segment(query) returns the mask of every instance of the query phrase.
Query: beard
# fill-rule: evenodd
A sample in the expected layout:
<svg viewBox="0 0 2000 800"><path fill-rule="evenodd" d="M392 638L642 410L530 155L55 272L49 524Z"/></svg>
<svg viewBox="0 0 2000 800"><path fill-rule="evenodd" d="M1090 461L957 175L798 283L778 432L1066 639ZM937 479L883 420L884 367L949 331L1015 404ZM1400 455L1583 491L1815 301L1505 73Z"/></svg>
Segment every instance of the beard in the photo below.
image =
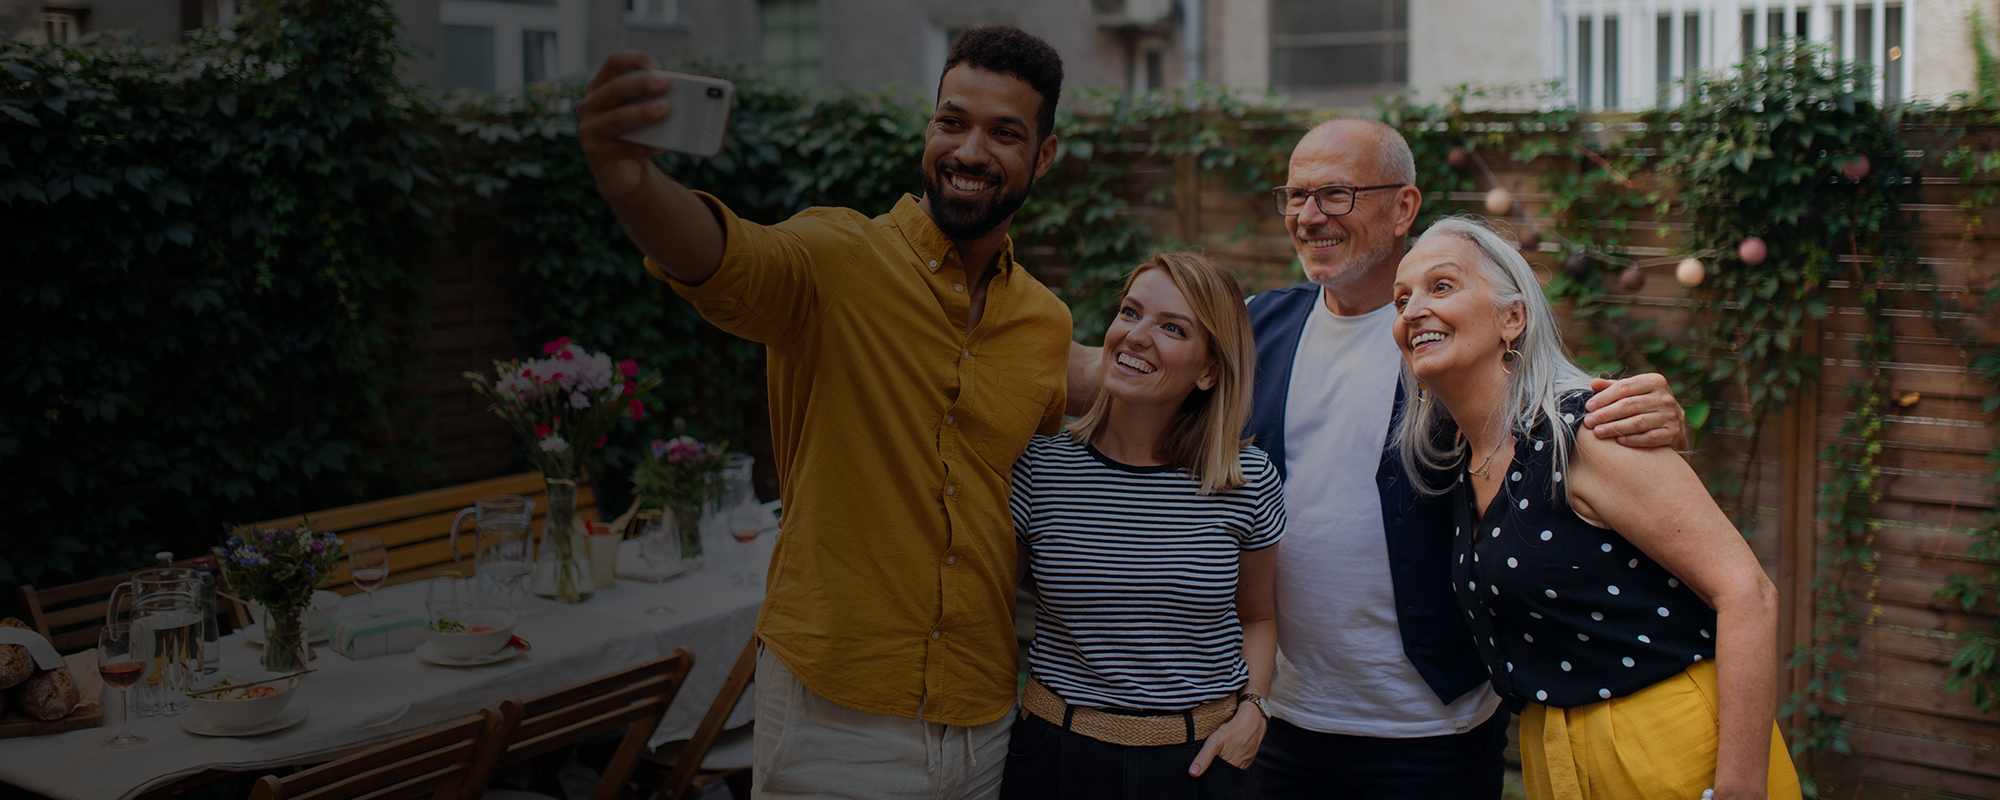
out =
<svg viewBox="0 0 2000 800"><path fill-rule="evenodd" d="M1305 278L1310 282L1325 288L1337 290L1346 288L1360 281L1377 267L1385 262L1393 264L1396 257L1395 248L1396 243L1392 238L1384 237L1366 250L1348 252L1343 262L1331 269L1320 269L1315 275L1315 269L1301 258L1300 265Z"/></svg>
<svg viewBox="0 0 2000 800"><path fill-rule="evenodd" d="M935 224L951 241L972 241L988 234L1014 214L1023 206L1034 183L1034 167L1030 166L1027 183L1017 192L1007 193L1003 184L997 195L989 195L976 200L955 199L946 194L945 179L945 164L941 161L933 173L925 175L925 183ZM975 171L954 163L951 170L971 177L997 180L999 176L988 171Z"/></svg>

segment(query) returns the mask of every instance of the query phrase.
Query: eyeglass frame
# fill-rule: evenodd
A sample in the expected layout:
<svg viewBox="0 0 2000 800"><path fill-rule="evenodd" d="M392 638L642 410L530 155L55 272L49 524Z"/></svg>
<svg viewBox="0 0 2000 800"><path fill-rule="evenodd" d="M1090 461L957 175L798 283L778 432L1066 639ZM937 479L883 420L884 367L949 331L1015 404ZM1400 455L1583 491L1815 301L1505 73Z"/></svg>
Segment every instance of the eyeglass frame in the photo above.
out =
<svg viewBox="0 0 2000 800"><path fill-rule="evenodd" d="M1303 190L1323 216L1332 217L1344 216L1354 210L1358 196L1363 192L1409 186L1406 182L1393 183L1367 186L1352 186L1340 184L1329 184ZM1344 189L1348 191L1350 200L1347 209L1337 214L1327 212L1321 202L1320 193L1329 189ZM1296 211L1290 207L1288 193L1298 188L1287 185L1280 185L1269 190L1279 206L1279 214L1284 217L1296 216L1303 212L1304 204L1300 204Z"/></svg>

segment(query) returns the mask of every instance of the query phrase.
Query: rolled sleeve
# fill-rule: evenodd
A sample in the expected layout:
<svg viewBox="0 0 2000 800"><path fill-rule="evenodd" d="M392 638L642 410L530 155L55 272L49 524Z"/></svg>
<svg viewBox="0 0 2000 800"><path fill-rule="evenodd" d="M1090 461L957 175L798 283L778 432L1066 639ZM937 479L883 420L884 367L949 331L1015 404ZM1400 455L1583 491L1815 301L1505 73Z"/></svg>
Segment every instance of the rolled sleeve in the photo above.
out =
<svg viewBox="0 0 2000 800"><path fill-rule="evenodd" d="M724 231L724 255L716 272L698 285L677 280L649 257L644 261L646 270L692 304L703 318L732 335L767 345L780 345L810 316L818 291L815 276L813 248L809 241L813 228L807 212L772 227L741 220L723 202L706 192L694 192L712 211Z"/></svg>

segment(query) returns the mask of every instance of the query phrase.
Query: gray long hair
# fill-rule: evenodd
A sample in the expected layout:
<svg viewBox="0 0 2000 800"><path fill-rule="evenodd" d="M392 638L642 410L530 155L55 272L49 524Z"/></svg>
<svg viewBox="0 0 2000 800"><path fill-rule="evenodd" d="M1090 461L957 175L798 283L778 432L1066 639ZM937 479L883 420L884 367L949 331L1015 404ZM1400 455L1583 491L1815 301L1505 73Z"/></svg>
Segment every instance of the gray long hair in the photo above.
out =
<svg viewBox="0 0 2000 800"><path fill-rule="evenodd" d="M1524 309L1525 327L1514 345L1520 356L1511 364L1506 395L1499 410L1518 438L1528 438L1539 420L1558 418L1558 398L1569 391L1589 389L1590 377L1572 362L1565 353L1553 312L1531 267L1509 242L1478 218L1452 217L1436 221L1417 241L1452 235L1470 243L1481 253L1481 273L1491 289L1497 310L1519 303ZM1392 438L1406 474L1421 493L1435 495L1448 491L1456 477L1434 486L1426 477L1454 467L1468 455L1457 437L1442 442L1439 435L1450 418L1442 403L1419 401L1419 383L1405 360L1400 378L1405 401ZM1552 424L1555 472L1564 470L1572 443L1567 425Z"/></svg>

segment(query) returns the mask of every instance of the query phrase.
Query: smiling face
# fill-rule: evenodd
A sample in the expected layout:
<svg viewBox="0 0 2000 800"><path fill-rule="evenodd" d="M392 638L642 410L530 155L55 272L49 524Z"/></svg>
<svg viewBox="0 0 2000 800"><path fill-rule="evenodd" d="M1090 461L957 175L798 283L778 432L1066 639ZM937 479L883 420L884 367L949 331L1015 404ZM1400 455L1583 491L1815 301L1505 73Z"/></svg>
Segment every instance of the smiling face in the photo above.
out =
<svg viewBox="0 0 2000 800"><path fill-rule="evenodd" d="M1419 381L1434 382L1460 369L1499 369L1501 353L1525 330L1525 312L1518 302L1497 309L1493 288L1486 277L1482 254L1472 242L1458 236L1436 236L1420 241L1402 260L1395 276L1394 299L1398 312L1391 331L1413 373Z"/></svg>
<svg viewBox="0 0 2000 800"><path fill-rule="evenodd" d="M1324 215L1314 202L1307 202L1299 214L1285 217L1285 226L1309 281L1336 290L1360 282L1371 273L1380 275L1393 270L1395 249L1408 230L1399 209L1415 191L1377 190L1357 194L1351 211L1335 218ZM1398 178L1382 174L1380 134L1365 125L1328 125L1314 130L1301 140L1292 154L1285 185L1308 190L1328 185L1371 186L1395 182Z"/></svg>
<svg viewBox="0 0 2000 800"><path fill-rule="evenodd" d="M1216 379L1210 356L1209 336L1198 321L1190 305L1165 269L1153 266L1136 275L1103 339L1103 387L1112 399L1126 403L1179 407L1196 389L1213 389Z"/></svg>
<svg viewBox="0 0 2000 800"><path fill-rule="evenodd" d="M1047 169L1055 154L1056 138L1034 128L1043 98L1027 83L1013 76L962 64L946 72L940 83L937 107L927 127L921 166L926 188L925 205L942 232L953 241L970 241L986 235L1006 223L1025 201L1033 181Z"/></svg>

